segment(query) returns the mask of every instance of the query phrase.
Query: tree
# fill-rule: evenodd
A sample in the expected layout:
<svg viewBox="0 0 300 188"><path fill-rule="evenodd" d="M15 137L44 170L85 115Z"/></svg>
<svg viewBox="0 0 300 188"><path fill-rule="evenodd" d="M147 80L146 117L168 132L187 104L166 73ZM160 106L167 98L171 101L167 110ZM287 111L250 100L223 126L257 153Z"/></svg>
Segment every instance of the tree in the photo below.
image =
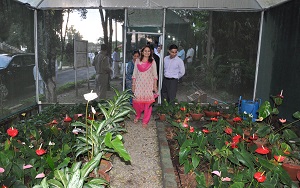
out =
<svg viewBox="0 0 300 188"><path fill-rule="evenodd" d="M103 36L104 42L104 43L108 45L109 47L109 48L108 52L111 53L112 41L112 36L113 32L112 25L112 21L113 19L117 21L123 21L124 19L124 11L122 10L106 10L104 13L104 10L100 8L99 11L104 37Z"/></svg>

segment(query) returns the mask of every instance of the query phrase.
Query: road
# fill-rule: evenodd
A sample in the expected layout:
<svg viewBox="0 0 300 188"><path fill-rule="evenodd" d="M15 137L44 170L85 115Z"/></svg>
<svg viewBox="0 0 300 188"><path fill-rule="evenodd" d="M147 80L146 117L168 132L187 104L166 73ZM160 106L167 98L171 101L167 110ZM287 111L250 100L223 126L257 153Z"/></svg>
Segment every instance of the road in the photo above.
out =
<svg viewBox="0 0 300 188"><path fill-rule="evenodd" d="M57 79L56 84L57 82L57 87L59 87L69 82L75 82L75 70L72 68L63 68L63 70L59 70L57 73ZM88 68L84 67L82 68L78 68L76 72L77 81L79 81L87 79L89 76L89 78L96 73L94 67L90 67Z"/></svg>

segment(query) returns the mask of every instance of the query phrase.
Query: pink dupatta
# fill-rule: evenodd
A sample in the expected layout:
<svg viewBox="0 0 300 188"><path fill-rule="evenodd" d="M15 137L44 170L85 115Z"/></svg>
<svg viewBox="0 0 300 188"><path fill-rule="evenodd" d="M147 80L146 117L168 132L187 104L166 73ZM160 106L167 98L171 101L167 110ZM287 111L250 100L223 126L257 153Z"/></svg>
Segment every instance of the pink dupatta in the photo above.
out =
<svg viewBox="0 0 300 188"><path fill-rule="evenodd" d="M144 61L143 63L139 63L138 62L137 67L140 72L144 72L148 70L151 66L152 64L148 62L145 63Z"/></svg>

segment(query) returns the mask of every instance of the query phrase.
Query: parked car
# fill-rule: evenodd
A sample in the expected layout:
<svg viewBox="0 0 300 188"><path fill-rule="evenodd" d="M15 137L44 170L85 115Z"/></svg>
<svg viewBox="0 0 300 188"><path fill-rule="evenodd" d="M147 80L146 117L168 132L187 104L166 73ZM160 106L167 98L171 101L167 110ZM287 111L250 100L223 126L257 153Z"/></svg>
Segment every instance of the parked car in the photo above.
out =
<svg viewBox="0 0 300 188"><path fill-rule="evenodd" d="M0 97L4 98L12 96L15 96L15 94L19 94L23 92L24 91L23 89L29 86L34 86L35 83L33 73L33 68L35 64L35 57L33 53L25 53L23 54L0 54Z"/></svg>

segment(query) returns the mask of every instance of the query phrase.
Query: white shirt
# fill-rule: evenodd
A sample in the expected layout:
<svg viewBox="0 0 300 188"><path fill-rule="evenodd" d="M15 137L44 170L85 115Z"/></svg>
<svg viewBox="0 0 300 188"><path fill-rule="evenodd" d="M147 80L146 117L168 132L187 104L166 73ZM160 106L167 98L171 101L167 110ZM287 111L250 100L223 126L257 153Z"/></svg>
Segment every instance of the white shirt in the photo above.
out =
<svg viewBox="0 0 300 188"><path fill-rule="evenodd" d="M186 54L186 57L189 57L190 55L190 58L187 58L187 62L190 63L193 61L194 51L195 50L191 47L192 48L189 48Z"/></svg>

